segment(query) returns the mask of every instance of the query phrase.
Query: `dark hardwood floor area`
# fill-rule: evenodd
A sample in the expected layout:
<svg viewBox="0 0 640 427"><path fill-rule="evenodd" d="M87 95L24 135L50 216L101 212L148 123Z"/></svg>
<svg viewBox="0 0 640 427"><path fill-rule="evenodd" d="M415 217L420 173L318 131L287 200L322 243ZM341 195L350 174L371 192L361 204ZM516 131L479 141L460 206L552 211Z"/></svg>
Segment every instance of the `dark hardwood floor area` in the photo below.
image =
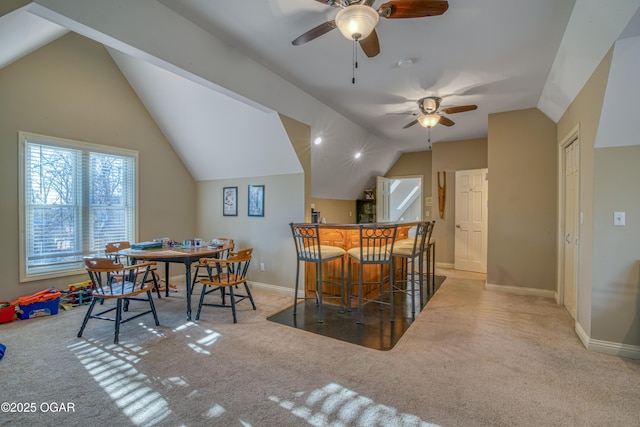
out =
<svg viewBox="0 0 640 427"><path fill-rule="evenodd" d="M314 298L298 302L297 314L293 316L293 305L267 319L271 321L320 335L383 351L390 350L408 329L420 312L428 303L429 299L426 295L426 282L423 302L419 301L419 291L416 290L415 316L411 312L411 293L399 291L394 292L395 322L390 322L390 308L388 304L380 306L376 301L371 301L363 305L363 324L357 324L357 308L341 313L339 305L325 303L323 307L323 323L317 322L317 308ZM435 276L435 293L445 280L445 276ZM389 299L387 292L384 301L388 303Z"/></svg>

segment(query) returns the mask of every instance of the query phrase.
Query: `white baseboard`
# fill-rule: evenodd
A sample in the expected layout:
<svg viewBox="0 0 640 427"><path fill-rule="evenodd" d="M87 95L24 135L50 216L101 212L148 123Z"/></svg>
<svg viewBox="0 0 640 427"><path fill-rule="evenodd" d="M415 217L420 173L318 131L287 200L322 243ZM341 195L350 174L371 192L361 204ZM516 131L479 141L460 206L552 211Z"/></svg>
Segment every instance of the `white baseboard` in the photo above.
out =
<svg viewBox="0 0 640 427"><path fill-rule="evenodd" d="M510 293L519 295L532 296L542 297L546 298L557 299L556 291L552 290L539 289L535 288L529 288L514 286L501 285L486 283L485 289L495 291Z"/></svg>
<svg viewBox="0 0 640 427"><path fill-rule="evenodd" d="M285 295L293 297L295 290L292 288L280 286L264 283L252 281L248 281L251 288L263 290L269 292ZM298 296L304 298L304 289L299 289Z"/></svg>
<svg viewBox="0 0 640 427"><path fill-rule="evenodd" d="M454 264L452 263L446 263L436 262L435 265L435 267L445 269L454 269Z"/></svg>
<svg viewBox="0 0 640 427"><path fill-rule="evenodd" d="M588 350L611 355L635 359L640 359L640 346L636 346L619 343L605 341L593 339L592 340L577 321L576 323L575 330L578 336Z"/></svg>
<svg viewBox="0 0 640 427"><path fill-rule="evenodd" d="M249 287L259 289L274 293L286 295L293 297L295 289L291 288L253 281L249 281ZM170 283L184 283L185 278L184 275L178 275L174 276L170 276ZM304 298L304 289L299 289L299 297Z"/></svg>

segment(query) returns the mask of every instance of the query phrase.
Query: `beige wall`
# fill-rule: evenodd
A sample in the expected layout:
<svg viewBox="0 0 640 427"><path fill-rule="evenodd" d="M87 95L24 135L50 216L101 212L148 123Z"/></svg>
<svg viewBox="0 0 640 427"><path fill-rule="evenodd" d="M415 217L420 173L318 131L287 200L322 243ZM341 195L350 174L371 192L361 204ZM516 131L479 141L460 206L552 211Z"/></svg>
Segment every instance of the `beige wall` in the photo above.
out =
<svg viewBox="0 0 640 427"><path fill-rule="evenodd" d="M81 141L127 148L139 151L139 236L141 240L167 236L178 239L194 236L195 228L195 183L144 107L105 50L101 45L75 34L69 34L0 70L0 168L3 172L0 196L2 221L0 228L5 247L0 262L3 279L0 284L0 300L8 300L52 286L62 287L85 279L85 275L19 284L18 221L18 130Z"/></svg>
<svg viewBox="0 0 640 427"><path fill-rule="evenodd" d="M611 48L557 125L559 140L579 125L580 151L580 209L583 219L580 229L580 246L577 319L578 327L587 335L585 345L606 350L608 343L619 343L632 346L640 346L640 320L638 312L640 301L640 285L638 241L639 226L634 219L640 217L637 184L640 180L638 164L640 150L639 146L594 149L598 135L598 130L613 52ZM613 211L625 211L627 220L625 227L613 227ZM616 141L607 141L607 146L615 145ZM634 122L628 126L637 126Z"/></svg>
<svg viewBox="0 0 640 427"><path fill-rule="evenodd" d="M233 237L237 248L253 247L254 251L249 274L250 282L283 287L294 288L295 280L295 267L296 254L289 223L303 221L304 181L303 174L282 175L198 182L197 231L198 237L208 240L218 237ZM248 185L265 185L265 217L247 217ZM222 216L222 189L226 186L238 186L238 216ZM265 272L260 271L260 263L265 263Z"/></svg>
<svg viewBox="0 0 640 427"><path fill-rule="evenodd" d="M536 108L490 115L488 128L489 192L489 216L487 282L494 285L541 289L556 291L557 229L557 143L555 123Z"/></svg>
<svg viewBox="0 0 640 427"><path fill-rule="evenodd" d="M640 345L640 220L640 199L638 191L640 180L640 168L637 163L640 158L640 145L615 148L601 148L595 150L594 195L596 202L594 208L594 240L598 244L593 248L594 260L593 264L592 317L591 338L631 345ZM626 212L626 225L622 227L613 225L613 213L616 211Z"/></svg>
<svg viewBox="0 0 640 427"><path fill-rule="evenodd" d="M340 200L334 199L312 198L311 203L315 204L315 210L320 212L320 219L325 218L327 223L342 224L352 224L357 222L356 208L356 204L355 200Z"/></svg>
<svg viewBox="0 0 640 427"><path fill-rule="evenodd" d="M2 0L0 3L0 17L19 8L31 3L31 0Z"/></svg>
<svg viewBox="0 0 640 427"><path fill-rule="evenodd" d="M487 139L476 139L444 142L433 144L432 155L431 189L432 199L431 214L430 218L436 221L432 236L436 239L436 262L442 265L453 266L454 261L455 191L455 171L487 168ZM440 218L438 206L437 171L446 172L446 202L444 218ZM489 199L491 199L492 189L490 184Z"/></svg>
<svg viewBox="0 0 640 427"><path fill-rule="evenodd" d="M309 125L293 119L283 114L279 114L281 120L284 128L295 151L304 172L304 197L303 204L305 208L304 217L305 221L310 222L311 218L310 212L311 196L311 149L310 145L311 129Z"/></svg>
<svg viewBox="0 0 640 427"><path fill-rule="evenodd" d="M588 336L591 334L592 322L591 314L593 297L592 293L593 283L593 271L603 268L608 271L609 267L601 263L594 254L594 206L596 202L594 195L594 150L597 131L613 53L612 48L599 65L557 124L557 134L559 142L571 133L579 125L580 151L580 211L583 216L579 231L580 247L579 259L577 321Z"/></svg>

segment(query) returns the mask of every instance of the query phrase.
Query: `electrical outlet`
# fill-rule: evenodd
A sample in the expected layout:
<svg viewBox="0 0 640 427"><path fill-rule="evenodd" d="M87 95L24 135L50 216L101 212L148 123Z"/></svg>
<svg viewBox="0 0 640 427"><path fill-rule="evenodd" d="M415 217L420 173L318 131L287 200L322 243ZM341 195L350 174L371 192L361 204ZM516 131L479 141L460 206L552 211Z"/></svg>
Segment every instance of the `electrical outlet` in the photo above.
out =
<svg viewBox="0 0 640 427"><path fill-rule="evenodd" d="M625 212L614 212L614 226L625 226Z"/></svg>
<svg viewBox="0 0 640 427"><path fill-rule="evenodd" d="M260 265L260 271L263 272L265 271L265 267L264 263L261 262Z"/></svg>

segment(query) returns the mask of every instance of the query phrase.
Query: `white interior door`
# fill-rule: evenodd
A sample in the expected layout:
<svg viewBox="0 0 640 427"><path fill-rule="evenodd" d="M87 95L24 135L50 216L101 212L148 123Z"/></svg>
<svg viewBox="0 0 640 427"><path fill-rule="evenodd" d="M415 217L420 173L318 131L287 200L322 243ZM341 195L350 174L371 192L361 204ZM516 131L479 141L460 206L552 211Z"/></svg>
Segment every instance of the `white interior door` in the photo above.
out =
<svg viewBox="0 0 640 427"><path fill-rule="evenodd" d="M578 247L579 213L579 145L577 140L565 147L564 196L564 281L563 304L575 320L576 317L577 283Z"/></svg>
<svg viewBox="0 0 640 427"><path fill-rule="evenodd" d="M390 221L390 207L389 203L390 195L390 187L392 180L381 176L378 176L376 180L376 222L385 222Z"/></svg>
<svg viewBox="0 0 640 427"><path fill-rule="evenodd" d="M476 272L487 273L487 241L488 219L488 169L481 169L461 171L456 171L455 192L456 196L455 209L455 234L454 263L455 269Z"/></svg>

